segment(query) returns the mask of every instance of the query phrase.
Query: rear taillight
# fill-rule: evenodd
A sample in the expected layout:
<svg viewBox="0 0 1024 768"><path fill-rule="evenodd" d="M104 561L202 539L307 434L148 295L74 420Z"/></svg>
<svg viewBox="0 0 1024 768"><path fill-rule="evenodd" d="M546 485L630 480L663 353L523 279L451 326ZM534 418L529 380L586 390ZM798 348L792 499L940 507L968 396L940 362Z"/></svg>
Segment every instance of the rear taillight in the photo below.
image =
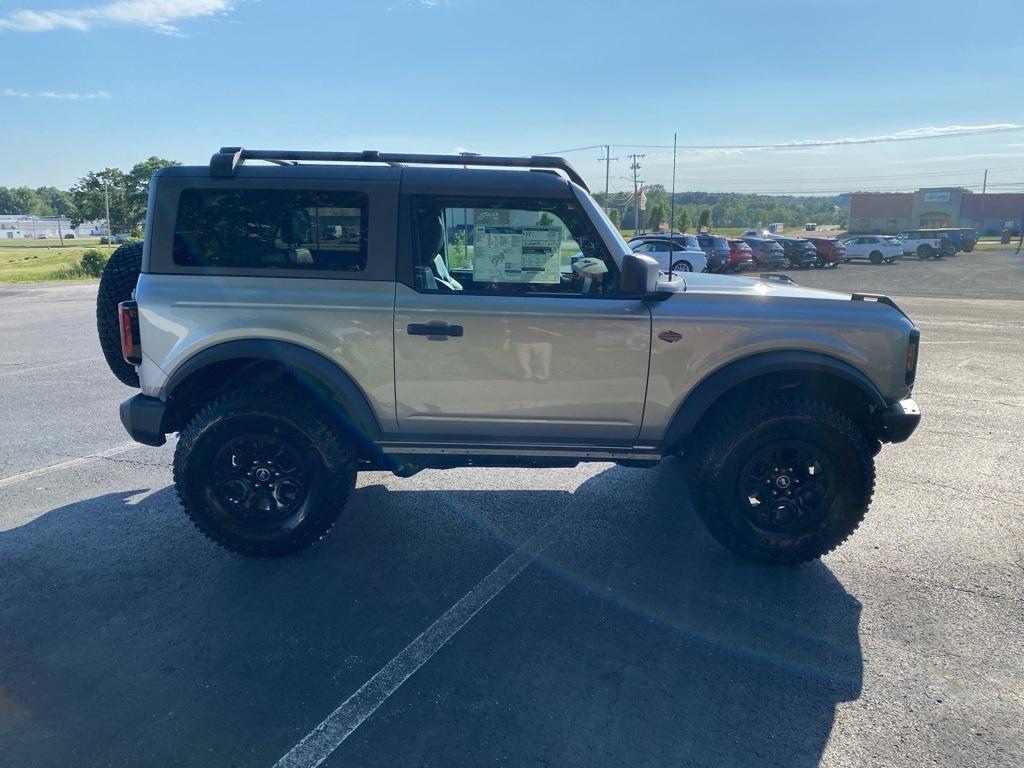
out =
<svg viewBox="0 0 1024 768"><path fill-rule="evenodd" d="M137 303L133 301L125 301L118 304L119 323L122 355L126 362L132 365L138 365L142 363L138 310Z"/></svg>
<svg viewBox="0 0 1024 768"><path fill-rule="evenodd" d="M906 356L906 364L905 381L907 385L913 385L916 375L920 338L920 332L917 328L913 328L910 332Z"/></svg>

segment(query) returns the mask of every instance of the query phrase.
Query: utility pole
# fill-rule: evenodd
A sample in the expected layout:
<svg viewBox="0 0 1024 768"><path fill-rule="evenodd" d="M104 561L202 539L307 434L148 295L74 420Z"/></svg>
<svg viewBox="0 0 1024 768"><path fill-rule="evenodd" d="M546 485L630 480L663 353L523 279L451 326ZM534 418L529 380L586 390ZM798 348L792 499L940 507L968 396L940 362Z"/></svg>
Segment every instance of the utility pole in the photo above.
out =
<svg viewBox="0 0 1024 768"><path fill-rule="evenodd" d="M639 160L645 158L645 154L633 154L628 156L631 161L630 167L633 173L634 189L634 209L635 215L634 228L635 234L640 234L640 190L638 178L638 172L640 168Z"/></svg>
<svg viewBox="0 0 1024 768"><path fill-rule="evenodd" d="M620 158L610 158L610 145L603 145L605 149L605 158L598 158L598 162L604 162L606 165L605 201L604 209L606 214L610 213L609 182L610 174L610 162L614 160L616 161Z"/></svg>
<svg viewBox="0 0 1024 768"><path fill-rule="evenodd" d="M110 218L109 193L109 177L104 189L105 193L106 225L108 232L108 245L112 250L113 244L113 236Z"/></svg>
<svg viewBox="0 0 1024 768"><path fill-rule="evenodd" d="M673 160L672 183L670 210L669 233L671 234L675 225L674 213L675 201L676 179L677 138L677 133L674 133L673 144Z"/></svg>
<svg viewBox="0 0 1024 768"><path fill-rule="evenodd" d="M984 227L984 218L985 198L987 186L987 179L988 169L985 169L983 179L983 187L982 189L979 216L981 223L981 225L977 234L978 238L983 233Z"/></svg>

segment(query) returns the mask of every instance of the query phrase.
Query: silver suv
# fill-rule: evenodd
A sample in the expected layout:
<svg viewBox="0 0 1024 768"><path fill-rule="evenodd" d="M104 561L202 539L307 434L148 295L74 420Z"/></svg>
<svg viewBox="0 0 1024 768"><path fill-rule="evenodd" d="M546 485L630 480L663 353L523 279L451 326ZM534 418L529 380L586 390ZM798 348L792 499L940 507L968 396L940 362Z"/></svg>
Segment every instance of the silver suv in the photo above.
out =
<svg viewBox="0 0 1024 768"><path fill-rule="evenodd" d="M887 297L803 289L781 275L755 279L692 273L665 280L653 259L633 253L590 196L581 177L560 157L517 158L243 150L225 147L206 166L166 168L152 177L145 242L120 248L105 269L96 310L101 341L113 372L142 392L121 405L121 421L134 440L156 446L177 431L173 478L183 509L204 534L230 550L265 556L292 553L320 539L338 519L360 471L391 471L401 476L448 467L570 467L584 460L650 467L673 455L683 458L697 510L720 543L753 560L790 563L816 558L843 543L863 518L874 490L874 458L883 443L907 440L921 418L912 396L919 335L911 320Z"/></svg>

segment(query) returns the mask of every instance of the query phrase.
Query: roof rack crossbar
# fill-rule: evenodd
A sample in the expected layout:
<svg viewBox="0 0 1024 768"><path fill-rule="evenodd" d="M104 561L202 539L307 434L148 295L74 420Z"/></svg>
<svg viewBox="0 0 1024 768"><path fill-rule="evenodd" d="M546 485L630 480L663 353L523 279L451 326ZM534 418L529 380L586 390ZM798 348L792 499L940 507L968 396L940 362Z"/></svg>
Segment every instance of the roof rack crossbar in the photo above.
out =
<svg viewBox="0 0 1024 768"><path fill-rule="evenodd" d="M561 171L573 182L589 192L585 180L565 158L550 156L516 157L504 156L391 153L368 150L360 152L312 151L294 150L256 150L237 147L223 147L210 158L210 176L225 177L233 176L237 168L247 160L262 160L272 162L332 162L441 165L553 169Z"/></svg>

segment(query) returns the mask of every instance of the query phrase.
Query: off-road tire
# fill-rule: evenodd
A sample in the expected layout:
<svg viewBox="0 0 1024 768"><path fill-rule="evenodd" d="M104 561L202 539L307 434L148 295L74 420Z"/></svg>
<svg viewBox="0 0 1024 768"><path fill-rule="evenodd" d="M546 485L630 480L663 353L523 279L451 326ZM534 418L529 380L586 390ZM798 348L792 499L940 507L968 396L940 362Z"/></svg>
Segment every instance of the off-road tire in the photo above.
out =
<svg viewBox="0 0 1024 768"><path fill-rule="evenodd" d="M824 402L795 398L765 398L724 416L709 429L708 437L687 454L693 501L709 532L719 543L744 558L765 563L793 564L816 559L838 547L856 530L867 511L874 490L875 474L873 458L877 441L869 441L849 417ZM774 445L804 440L821 451L834 493L825 494L821 512L809 516L792 533L766 530L750 520L752 507L745 507L744 467Z"/></svg>
<svg viewBox="0 0 1024 768"><path fill-rule="evenodd" d="M918 247L916 252L919 259L923 261L934 256L935 252L931 245L923 244Z"/></svg>
<svg viewBox="0 0 1024 768"><path fill-rule="evenodd" d="M190 421L179 437L174 457L173 474L177 496L188 517L203 534L222 547L246 555L269 557L289 555L318 542L335 525L355 484L357 461L344 436L327 424L319 413L285 391L275 392L262 389L250 389L232 393L206 404ZM237 466L232 446L253 437L281 443L302 462L304 493L294 512L277 518L243 509L241 504L225 498L221 468ZM242 470L230 475L246 485L246 498L275 500L281 487L279 483L272 491L254 489L255 479L246 479ZM230 454L226 465L224 451Z"/></svg>
<svg viewBox="0 0 1024 768"><path fill-rule="evenodd" d="M96 320L98 337L102 352L111 371L122 383L135 388L140 386L138 374L135 367L126 362L122 357L118 313L118 303L132 299L141 269L143 243L139 242L122 245L113 252L102 271L96 301Z"/></svg>

